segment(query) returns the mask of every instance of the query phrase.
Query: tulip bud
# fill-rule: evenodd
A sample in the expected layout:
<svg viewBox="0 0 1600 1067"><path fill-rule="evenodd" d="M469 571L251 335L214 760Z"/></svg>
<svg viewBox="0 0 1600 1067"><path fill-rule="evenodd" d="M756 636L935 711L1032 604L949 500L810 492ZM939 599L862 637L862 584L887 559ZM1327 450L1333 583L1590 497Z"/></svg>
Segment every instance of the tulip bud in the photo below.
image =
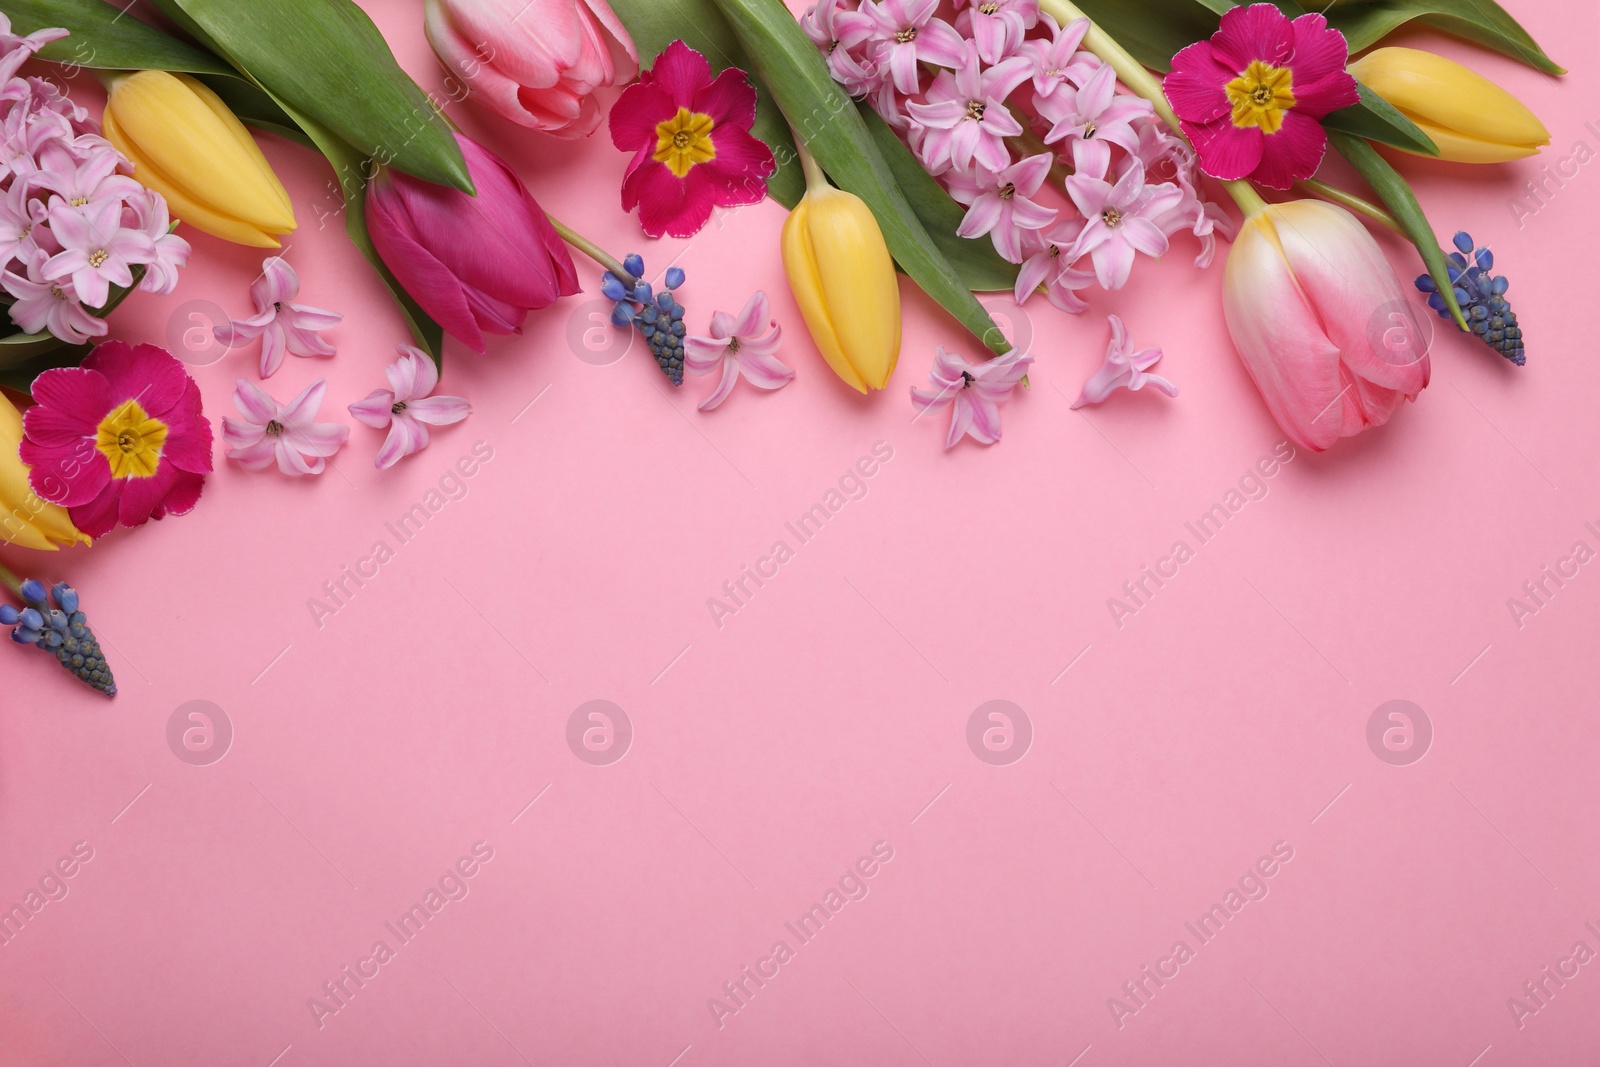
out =
<svg viewBox="0 0 1600 1067"><path fill-rule="evenodd" d="M1504 89L1471 70L1445 57L1412 48L1386 47L1372 51L1350 65L1350 73L1421 128L1439 148L1439 158L1455 162L1474 163L1503 162L1532 156L1551 141L1549 132L1534 114Z"/></svg>
<svg viewBox="0 0 1600 1067"><path fill-rule="evenodd" d="M1295 444L1318 452L1370 426L1383 425L1403 402L1413 400L1430 380L1427 319L1413 298L1408 298L1391 264L1366 228L1344 209L1318 201L1294 201L1267 206L1246 219L1228 257L1224 286L1224 314L1234 345L1277 423Z"/></svg>
<svg viewBox="0 0 1600 1067"><path fill-rule="evenodd" d="M19 448L23 435L23 420L20 412L4 395L0 393L0 542L37 550L55 551L59 547L91 542L73 524L64 508L44 501L36 495L29 482L30 468L19 460Z"/></svg>
<svg viewBox="0 0 1600 1067"><path fill-rule="evenodd" d="M603 112L591 95L599 87L627 83L638 73L637 52L624 26L604 0L426 0L425 32L439 60L462 80L467 98L511 121L564 138L578 138L594 132Z"/></svg>
<svg viewBox="0 0 1600 1067"><path fill-rule="evenodd" d="M246 128L213 91L189 75L151 70L114 78L103 118L103 135L135 165L134 178L166 199L173 217L215 237L251 247L279 248L278 236L294 231L296 224L290 198Z"/></svg>
<svg viewBox="0 0 1600 1067"><path fill-rule="evenodd" d="M809 157L803 155L808 185L806 194L789 215L782 232L782 255L789 285L815 344L837 376L861 393L885 387L897 363L901 340L901 309L895 267L875 216L860 197L831 186Z"/></svg>
<svg viewBox="0 0 1600 1067"><path fill-rule="evenodd" d="M376 251L401 285L443 329L480 353L486 349L484 334L517 334L528 314L580 289L570 254L548 218L509 165L476 142L456 134L478 196L426 182L401 172L385 170L367 187L366 222Z"/></svg>

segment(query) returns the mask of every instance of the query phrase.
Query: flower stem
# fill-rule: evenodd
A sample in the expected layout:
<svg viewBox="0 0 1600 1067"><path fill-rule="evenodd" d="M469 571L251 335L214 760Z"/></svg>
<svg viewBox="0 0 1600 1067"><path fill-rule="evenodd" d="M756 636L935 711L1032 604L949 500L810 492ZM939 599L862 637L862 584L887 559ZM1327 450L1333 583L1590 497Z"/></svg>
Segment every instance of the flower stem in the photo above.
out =
<svg viewBox="0 0 1600 1067"><path fill-rule="evenodd" d="M827 177L806 146L802 138L791 128L791 132L806 181L808 191L829 185Z"/></svg>
<svg viewBox="0 0 1600 1067"><path fill-rule="evenodd" d="M1180 137L1184 137L1179 119L1167 99L1160 81L1141 63L1097 24L1090 20L1090 27L1081 45L1112 67L1121 82L1133 92L1151 103L1157 115ZM1246 179L1222 183L1247 218L1263 211L1267 204ZM1040 9L1049 14L1061 25L1088 16L1070 0L1040 0Z"/></svg>
<svg viewBox="0 0 1600 1067"><path fill-rule="evenodd" d="M1377 205L1336 187L1314 179L1305 179L1297 183L1303 188L1325 199L1345 207L1369 218L1404 236L1406 232L1392 214Z"/></svg>
<svg viewBox="0 0 1600 1067"><path fill-rule="evenodd" d="M623 266L620 261L611 256L597 245L547 213L550 222L562 239L608 270L626 284L637 280Z"/></svg>
<svg viewBox="0 0 1600 1067"><path fill-rule="evenodd" d="M22 599L21 587L22 583L18 576L2 563L0 563L0 584L16 595L18 599Z"/></svg>

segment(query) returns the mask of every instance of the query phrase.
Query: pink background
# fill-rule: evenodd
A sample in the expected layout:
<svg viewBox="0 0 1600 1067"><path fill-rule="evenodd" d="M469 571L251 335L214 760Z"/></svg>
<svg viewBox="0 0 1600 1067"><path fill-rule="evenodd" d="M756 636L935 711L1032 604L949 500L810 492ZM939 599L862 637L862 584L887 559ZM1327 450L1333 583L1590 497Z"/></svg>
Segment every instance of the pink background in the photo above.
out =
<svg viewBox="0 0 1600 1067"><path fill-rule="evenodd" d="M1588 963L1519 1027L1506 1002L1600 928L1594 672L1600 564L1589 563L1519 628L1506 602L1600 527L1590 282L1600 169L1572 164L1542 206L1521 186L1599 140L1594 5L1520 3L1512 9L1573 73L1559 80L1435 36L1417 37L1513 87L1553 131L1542 159L1490 170L1404 162L1444 236L1461 225L1495 249L1530 340L1525 371L1440 328L1431 387L1387 429L1287 464L1203 547L1186 530L1282 440L1229 346L1219 313L1220 268L1196 273L1188 241L1077 319L1034 302L1012 323L1038 356L1031 389L1004 408L1004 444L943 451L944 416L914 420L905 390L924 378L936 344L973 345L908 283L902 364L887 392L862 400L840 385L810 346L780 270L775 203L721 215L691 241L646 241L615 201L625 159L602 135L572 148L455 107L453 118L516 163L546 207L609 247L684 266L692 327L766 289L800 377L772 396L742 386L720 411L697 413L707 378L672 391L639 344L609 364L592 292L550 308L481 358L453 348L444 384L477 412L390 473L371 466L382 435L360 426L325 477L297 482L220 463L198 511L58 558L11 559L79 586L123 688L113 704L70 684L44 656L6 652L0 740L0 904L18 902L79 841L94 855L0 951L0 1064L1049 1064L1500 1065L1592 1062L1600 1028L1600 964ZM266 387L282 400L326 374L332 414L379 385L403 325L341 232L320 159L265 138L302 223L288 251L310 302L345 311L332 361L292 360ZM198 300L240 314L261 254L190 233L197 255L174 297L130 299L114 333L182 348ZM1160 344L1181 398L1125 394L1080 414L1067 405L1104 350L1107 311L1122 315L1140 344ZM1010 766L980 761L965 739L973 709L994 698L1015 702L1032 726L1031 748ZM595 698L625 708L634 737L620 762L591 766L568 748L568 717ZM1367 720L1388 700L1414 701L1433 726L1425 759L1393 766L1368 747ZM168 719L193 699L220 707L235 733L224 759L193 767L168 748ZM366 0L406 68L436 92L443 81L421 37L421 0ZM881 840L893 855L809 944L786 929ZM386 930L481 840L494 854L409 944ZM1186 930L1279 843L1292 857L1208 945ZM478 443L494 454L409 544L386 531ZM809 544L786 530L879 443L893 455ZM1119 629L1106 602L1182 538L1196 555ZM795 556L719 629L706 602L783 539ZM319 628L307 602L382 539L396 556ZM719 1027L710 1000L779 941L794 955ZM384 939L395 955L320 1024L308 1001ZM1195 956L1120 1021L1109 1001L1183 939ZM194 370L216 421L255 348ZM1408 248L1387 241L1403 276L1417 272Z"/></svg>

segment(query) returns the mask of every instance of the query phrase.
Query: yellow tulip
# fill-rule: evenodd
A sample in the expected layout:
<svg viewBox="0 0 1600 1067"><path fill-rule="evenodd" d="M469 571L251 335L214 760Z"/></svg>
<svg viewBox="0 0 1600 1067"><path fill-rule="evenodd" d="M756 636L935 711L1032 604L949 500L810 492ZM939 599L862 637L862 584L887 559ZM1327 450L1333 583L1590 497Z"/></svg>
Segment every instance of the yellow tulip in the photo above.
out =
<svg viewBox="0 0 1600 1067"><path fill-rule="evenodd" d="M75 528L65 509L44 501L35 494L29 482L29 469L19 459L19 448L23 435L23 421L21 413L4 395L0 393L0 542L31 549L53 551L59 547L81 543L88 544L92 540Z"/></svg>
<svg viewBox="0 0 1600 1067"><path fill-rule="evenodd" d="M859 392L884 388L897 363L901 339L901 311L895 266L875 217L861 198L831 186L817 166L802 150L802 160L807 176L808 191L789 216L782 231L782 256L790 287L815 344L836 374Z"/></svg>
<svg viewBox="0 0 1600 1067"><path fill-rule="evenodd" d="M1506 90L1462 65L1433 53L1403 47L1386 47L1372 51L1349 66L1350 73L1419 126L1438 146L1442 160L1469 163L1503 162L1532 156L1551 141L1549 132L1536 116Z"/></svg>
<svg viewBox="0 0 1600 1067"><path fill-rule="evenodd" d="M173 217L224 240L255 247L279 248L278 236L295 230L296 224L290 198L246 128L215 93L191 76L160 71L143 71L113 79L103 122L104 135L135 165L134 178L166 199Z"/></svg>

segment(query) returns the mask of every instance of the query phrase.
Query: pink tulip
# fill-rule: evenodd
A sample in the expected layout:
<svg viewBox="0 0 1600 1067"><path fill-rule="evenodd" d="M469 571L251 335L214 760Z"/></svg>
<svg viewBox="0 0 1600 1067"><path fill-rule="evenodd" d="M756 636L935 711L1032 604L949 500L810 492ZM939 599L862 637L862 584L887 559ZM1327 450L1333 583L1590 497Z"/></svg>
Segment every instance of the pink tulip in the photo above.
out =
<svg viewBox="0 0 1600 1067"><path fill-rule="evenodd" d="M471 100L513 122L564 138L585 137L597 128L603 111L591 95L596 88L630 82L638 70L637 52L626 30L604 0L426 0L425 32L439 60L462 79Z"/></svg>
<svg viewBox="0 0 1600 1067"><path fill-rule="evenodd" d="M1413 400L1430 381L1427 322L1403 289L1391 264L1363 225L1343 209L1317 201L1297 201L1270 205L1245 221L1227 261L1224 295L1225 316L1235 347L1277 423L1294 443L1317 452L1368 427L1385 424L1402 402Z"/></svg>
<svg viewBox="0 0 1600 1067"><path fill-rule="evenodd" d="M581 290L569 252L540 207L508 164L472 140L456 134L478 194L474 197L391 170L383 171L367 188L367 224L379 255L403 287L444 330L481 354L486 348L484 334L518 334L528 313Z"/></svg>

